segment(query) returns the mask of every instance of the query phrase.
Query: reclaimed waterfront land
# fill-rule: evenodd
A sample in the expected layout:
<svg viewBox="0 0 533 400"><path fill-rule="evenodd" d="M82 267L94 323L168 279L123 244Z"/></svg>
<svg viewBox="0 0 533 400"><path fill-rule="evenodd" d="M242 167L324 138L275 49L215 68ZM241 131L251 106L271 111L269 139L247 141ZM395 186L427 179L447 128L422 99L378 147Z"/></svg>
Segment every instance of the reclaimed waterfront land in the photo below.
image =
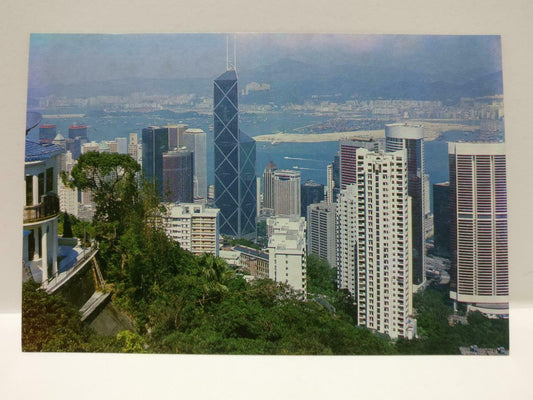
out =
<svg viewBox="0 0 533 400"><path fill-rule="evenodd" d="M301 134L279 132L275 134L270 134L255 136L255 141L260 142L283 143L281 142L300 143L327 142L358 138L376 138L384 137L385 133L383 128L378 130L364 130L341 132L329 132L323 133ZM454 130L470 131L474 130L477 126L454 122L439 122L417 121L408 121L412 124L424 124L425 141L430 141L438 139L444 132Z"/></svg>

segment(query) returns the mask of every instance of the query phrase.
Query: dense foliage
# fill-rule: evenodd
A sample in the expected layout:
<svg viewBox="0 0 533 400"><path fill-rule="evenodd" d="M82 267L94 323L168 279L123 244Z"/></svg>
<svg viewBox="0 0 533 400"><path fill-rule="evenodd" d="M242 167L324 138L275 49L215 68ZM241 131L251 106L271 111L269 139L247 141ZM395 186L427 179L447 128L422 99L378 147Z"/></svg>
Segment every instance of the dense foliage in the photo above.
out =
<svg viewBox="0 0 533 400"><path fill-rule="evenodd" d="M99 351L122 352L269 354L454 354L459 344L497 347L508 343L507 321L492 321L473 313L469 318L469 325L450 327L446 321L450 311L441 292L428 291L415 297L420 339L412 341L400 340L394 343L363 328L356 327L356 309L349 293L335 288L335 272L326 261L311 255L307 258L308 301L303 301L286 286L267 280L246 281L228 267L224 261L212 255L194 256L169 239L159 227L161 212L153 186L143 181L139 190L131 180L138 167L125 157L109 157L103 153L89 153L80 157L82 163L66 180L79 189L90 187L97 193L94 197L98 214L91 225L67 216L74 237L88 236L99 239L98 261L109 287L113 289L113 303L135 322L135 332L123 331L113 337L98 336L79 321L79 313L58 295L51 296L38 289L36 284L25 283L23 295L23 349L30 351Z"/></svg>
<svg viewBox="0 0 533 400"><path fill-rule="evenodd" d="M419 339L409 340L399 339L396 345L399 354L459 354L459 347L476 344L480 347L493 348L502 347L509 348L509 321L501 319L488 319L478 312L469 313L467 318L468 324L462 324L450 325L447 317L453 313L447 290L430 289L414 295L414 306L417 310L418 335Z"/></svg>

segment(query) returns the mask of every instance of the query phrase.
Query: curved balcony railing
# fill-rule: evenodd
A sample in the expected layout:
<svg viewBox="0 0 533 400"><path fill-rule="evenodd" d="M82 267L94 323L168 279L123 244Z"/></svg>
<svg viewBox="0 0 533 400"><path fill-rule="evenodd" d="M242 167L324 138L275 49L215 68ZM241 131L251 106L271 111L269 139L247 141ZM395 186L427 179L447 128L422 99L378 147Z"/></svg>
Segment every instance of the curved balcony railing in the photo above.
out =
<svg viewBox="0 0 533 400"><path fill-rule="evenodd" d="M24 207L23 221L25 224L38 222L44 220L51 218L59 214L60 208L60 204L58 195L53 194L47 194L41 196L41 202L38 204Z"/></svg>

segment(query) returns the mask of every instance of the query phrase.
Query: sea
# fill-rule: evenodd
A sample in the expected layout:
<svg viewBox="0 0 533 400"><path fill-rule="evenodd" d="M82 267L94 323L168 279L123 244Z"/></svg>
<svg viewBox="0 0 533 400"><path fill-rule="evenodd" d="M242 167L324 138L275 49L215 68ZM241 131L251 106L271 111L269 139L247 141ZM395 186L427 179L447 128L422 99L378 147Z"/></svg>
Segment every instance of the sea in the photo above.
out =
<svg viewBox="0 0 533 400"><path fill-rule="evenodd" d="M95 116L59 117L66 114L64 110L40 110L44 116L41 124L56 124L58 132L68 138L68 126L75 124L87 125L89 139L98 142L105 140L112 140L117 137L128 137L130 133L137 133L140 139L142 129L148 126L186 123L191 128L203 129L207 135L208 184L214 184L214 176L212 115L206 114L188 115L186 119L175 119L143 113L130 113L126 116ZM293 169L301 171L302 183L311 180L326 185L326 168L332 161L339 148L339 141L333 142L307 143L279 143L257 142L256 153L256 175L261 176L266 165L272 160L281 169ZM280 132L291 133L302 133L310 125L326 122L330 116L293 112L275 112L271 113L240 113L240 129L252 137ZM437 140L424 142L425 170L430 176L430 184L448 181L448 164L447 141L476 141L476 132L447 131ZM38 129L34 128L27 137L32 140L38 140ZM68 110L68 114L84 114L79 110ZM53 115L52 119L45 115Z"/></svg>

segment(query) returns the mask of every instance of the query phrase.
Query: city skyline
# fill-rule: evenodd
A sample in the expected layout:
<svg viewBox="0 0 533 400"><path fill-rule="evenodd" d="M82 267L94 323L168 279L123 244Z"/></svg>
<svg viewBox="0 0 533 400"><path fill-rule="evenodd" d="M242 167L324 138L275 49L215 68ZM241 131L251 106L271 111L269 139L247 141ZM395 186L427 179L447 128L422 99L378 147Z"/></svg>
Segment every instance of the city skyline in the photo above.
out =
<svg viewBox="0 0 533 400"><path fill-rule="evenodd" d="M500 66L484 56L486 68L473 68L480 54L469 50L472 41L499 46L499 37L482 37L289 35L278 55L264 63L260 57L252 74L240 71L235 37L230 51L230 35L194 37L198 49L214 38L226 37L226 70L215 78L196 79L163 57L159 67L180 69L179 79L155 67L154 74L166 78L143 78L141 69L124 68L135 75L109 84L110 88L124 87L114 94L87 81L85 97L78 95L75 75L62 81L73 84L70 96L54 95L54 86L29 92L28 105L45 112L43 129L63 120L77 119L69 128L69 139L81 141L114 134L120 138L142 128L142 168L149 181L156 182L160 202L166 192L185 192L166 201L193 202L218 209L211 221L192 221L189 234L180 218L163 236L149 234L151 229L159 230L166 217L155 210L145 210L150 217L144 223L146 238L136 235L140 248L154 239L175 249L206 249L207 253L191 259L206 280L200 304L225 301L225 294L240 280L251 287L264 276L265 258L269 260L269 278L284 286L288 297L300 302L315 301L351 326L367 327L372 337L384 339L400 353L439 353L424 344L452 331L428 331L423 302L443 289L448 291L450 260L433 255L430 183L448 172L443 166L443 145L451 141L504 141L504 112ZM137 164L117 156L119 139L99 142L97 152L83 154L72 171L71 186L84 190L86 180L76 178L96 170L82 171L86 159L96 163L125 162L115 171L124 171L127 184L112 187L129 191L117 196L123 202L137 202L136 191L145 189L144 179L133 180ZM121 274L113 274L114 247L107 247L101 252L113 258L92 263L95 276L101 263L106 278L117 283L116 296L128 296L159 288L161 275L151 276L149 270L126 269L129 259L122 258ZM109 223L117 224L113 240L118 240L130 222L144 214L108 213L99 186L123 177L118 173L97 180L92 193L82 192L82 203L94 207L95 236L91 245L98 250L99 233ZM428 73L420 55L434 63L433 50L447 44L468 53L461 69L451 61ZM466 303L450 296L437 302L455 325L464 323ZM305 221L314 213L304 209L324 199L328 192L327 203L336 203L334 221ZM468 344L465 338L441 344L443 353L478 353L477 347L461 349ZM490 353L505 354L509 340L495 335L493 341L476 340ZM188 167L170 164L170 145L187 146ZM268 252L256 266L242 259L238 245L250 245L259 252ZM77 299L89 311L91 302L105 301L103 277L91 297ZM176 267L189 256L175 252L175 260L159 265L158 258L150 258L151 270ZM334 238L317 246L309 226L316 227ZM202 175L211 177L201 187L213 182L208 196L194 197ZM242 35L241 41L261 39L271 44L284 35ZM44 268L42 244L27 263L36 268ZM266 170L265 195L262 206L257 176L266 164ZM79 42L130 40L126 37L86 36ZM319 171L330 187L309 181L306 171ZM170 297L178 295L184 269L179 269L175 288L164 285ZM257 339L250 327L239 329L231 337ZM313 57L327 58L327 50L342 50L328 62L311 64ZM184 335L175 317L174 328L167 324L160 328ZM205 168L198 163L206 147L210 149ZM25 208L49 210L43 200ZM56 79L44 68L38 69L37 75ZM139 39L141 51L154 37ZM316 251L334 261L333 265L316 257ZM202 134L202 143L191 142L193 133ZM504 335L508 322L503 321L496 330ZM220 248L216 239L207 245L207 240L224 234ZM177 37L181 46L192 38L186 35ZM482 307L483 318L494 318L494 314ZM348 55L354 62L335 65ZM211 94L205 94L206 79L210 81ZM145 279L154 279L155 286L144 286ZM152 315L151 323L158 324L161 315ZM267 155L279 168L263 161ZM279 58L291 48L291 58ZM277 130L267 123L277 118ZM300 149L298 156L283 149ZM66 39L49 36L50 43ZM323 273L322 283L317 284L317 273ZM327 351L344 352L335 346ZM107 77L114 77L112 64ZM59 209L54 209L54 218L59 218ZM221 259L212 258L221 249ZM492 48L491 57L501 54ZM93 141L85 150L96 147ZM318 45L311 52L309 44ZM49 281L40 283L46 289ZM150 314L150 309L138 310Z"/></svg>
<svg viewBox="0 0 533 400"><path fill-rule="evenodd" d="M16 90L24 93L24 98L8 99L10 120L22 122L26 80L28 32L75 32L188 31L268 30L279 31L351 32L470 33L502 33L506 104L509 176L513 178L508 184L514 194L510 198L510 254L514 260L512 279L513 322L511 326L513 352L511 365L504 372L499 368L483 367L489 360L480 358L436 357L402 359L408 366L401 371L395 362L347 357L293 358L288 365L284 357L276 358L272 375L283 378L280 384L266 386L260 396L266 398L297 387L305 397L341 397L353 391L352 376L365 383L358 388L362 395L374 395L378 386L384 396L423 397L428 394L422 390L401 393L397 385L383 385L383 381L400 382L406 387L417 387L423 380L425 389L435 378L452 370L461 378L454 384L459 397L528 396L532 391L525 378L529 348L527 331L531 313L527 312L529 279L524 229L528 227L530 218L527 206L529 189L519 184L526 181L529 115L527 108L530 82L526 48L531 31L529 20L532 5L521 2L481 4L444 1L431 4L418 0L408 5L388 1L383 3L370 2L330 7L328 3L302 4L285 9L274 3L253 5L241 2L238 13L226 4L190 7L176 2L149 7L133 4L110 4L105 13L93 5L58 4L22 5L24 14L17 5L14 13L8 4L5 34L8 73L4 75L10 93ZM56 396L57 371L63 369L67 380L94 372L94 359L104 360L114 366L120 376L135 378L132 385L126 385L120 390L133 395L156 393L160 397L174 390L176 366L182 372L180 393L195 393L200 397L209 397L215 389L202 385L203 375L219 370L218 357L211 357L216 363L207 365L198 357L114 357L99 355L79 357L61 357L61 363L55 362L56 356L41 354L37 363L20 363L27 357L18 350L20 339L16 328L6 334L7 344L17 349L7 353L7 364L13 364L7 375L6 390L13 395L31 394L36 391L33 385L20 386L15 376L41 376L40 392L45 398ZM261 365L244 357L229 357L224 362L232 366L228 370L242 369L243 374L223 373L226 385L217 390L222 396L248 393L254 388L253 379ZM18 269L12 267L5 284L3 307L10 312L19 310L20 294ZM19 219L20 205L6 196L6 214ZM18 141L5 147L9 153L15 147L19 155L7 159L16 161L21 158L23 144ZM99 392L102 387L113 391L116 384L88 388L87 395ZM501 385L472 385L479 380L486 382L501 382ZM154 364L152 372L145 373L142 366L148 362ZM334 381L342 378L337 385L317 385L315 382ZM76 396L80 390L72 385L64 391ZM438 398L449 396L445 390L434 390ZM40 361L44 357L51 367L46 371ZM298 373L305 378L296 384ZM481 368L472 368L471 363L480 364ZM411 373L421 365L421 373ZM290 157L304 157L299 154L289 154ZM17 247L8 242L7 247Z"/></svg>

